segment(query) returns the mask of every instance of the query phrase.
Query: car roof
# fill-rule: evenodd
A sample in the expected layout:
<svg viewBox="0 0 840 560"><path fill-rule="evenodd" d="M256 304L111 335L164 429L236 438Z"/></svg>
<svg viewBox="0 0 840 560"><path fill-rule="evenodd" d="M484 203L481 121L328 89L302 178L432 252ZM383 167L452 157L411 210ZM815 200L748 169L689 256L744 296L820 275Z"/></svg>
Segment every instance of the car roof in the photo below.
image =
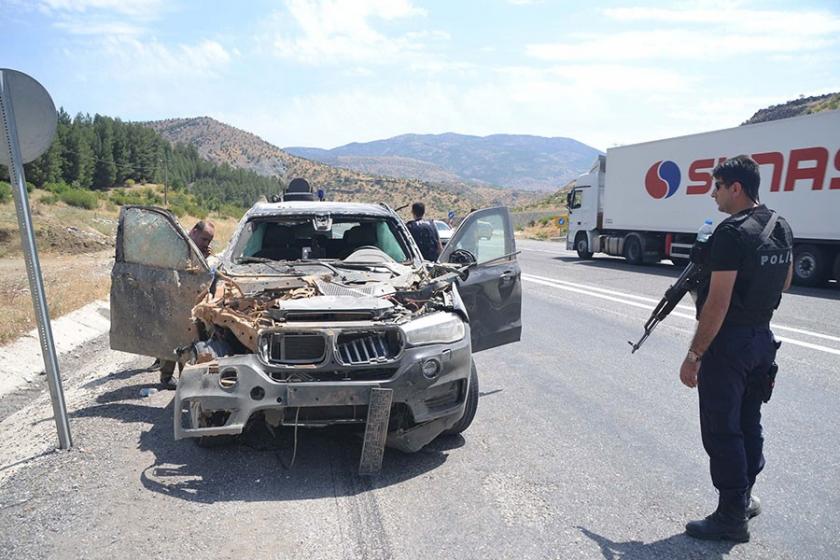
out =
<svg viewBox="0 0 840 560"><path fill-rule="evenodd" d="M379 204L348 202L293 201L272 203L257 203L246 213L246 217L278 216L287 215L314 215L318 214L375 216L384 217L396 217L395 213L385 204Z"/></svg>

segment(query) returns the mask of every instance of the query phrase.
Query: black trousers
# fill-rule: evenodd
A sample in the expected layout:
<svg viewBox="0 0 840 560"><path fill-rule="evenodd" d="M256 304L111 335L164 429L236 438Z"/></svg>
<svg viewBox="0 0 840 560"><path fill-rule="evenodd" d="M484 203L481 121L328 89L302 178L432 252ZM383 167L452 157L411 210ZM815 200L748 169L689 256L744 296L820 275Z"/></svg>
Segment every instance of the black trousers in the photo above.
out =
<svg viewBox="0 0 840 560"><path fill-rule="evenodd" d="M724 325L702 358L698 382L701 432L704 447L710 459L710 471L713 484L719 490L721 503L737 513L746 508L748 499L747 492L765 465L761 419L761 393L755 389L775 359L776 347L772 333L767 326L751 327Z"/></svg>

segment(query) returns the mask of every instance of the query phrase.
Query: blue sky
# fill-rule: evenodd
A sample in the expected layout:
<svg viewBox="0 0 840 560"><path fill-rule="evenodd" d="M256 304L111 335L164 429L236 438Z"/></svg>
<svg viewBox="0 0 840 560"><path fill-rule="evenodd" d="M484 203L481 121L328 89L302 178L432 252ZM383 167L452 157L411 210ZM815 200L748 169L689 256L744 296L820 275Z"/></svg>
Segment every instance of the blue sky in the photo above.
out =
<svg viewBox="0 0 840 560"><path fill-rule="evenodd" d="M784 2L566 2L546 0L257 0L253 1L119 0L0 0L0 66L20 70L38 79L69 112L101 113L131 121L207 115L257 134L277 145L332 147L353 141L367 141L407 133L456 132L470 134L514 133L572 137L598 148L735 126L763 107L805 95L840 91L840 2L835 0Z"/></svg>

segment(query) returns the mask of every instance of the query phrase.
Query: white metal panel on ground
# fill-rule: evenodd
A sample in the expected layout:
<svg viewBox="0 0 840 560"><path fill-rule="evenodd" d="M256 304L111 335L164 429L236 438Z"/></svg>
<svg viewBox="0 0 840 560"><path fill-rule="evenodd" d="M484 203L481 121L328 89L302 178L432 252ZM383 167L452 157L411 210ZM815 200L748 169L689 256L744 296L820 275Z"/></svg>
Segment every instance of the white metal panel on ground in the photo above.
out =
<svg viewBox="0 0 840 560"><path fill-rule="evenodd" d="M761 164L760 200L787 218L797 239L840 240L840 110L821 113L694 135L608 149L604 206L604 228L609 229L682 232L695 232L705 219L712 219L716 225L725 218L711 198L711 169L725 158L741 154L750 155Z"/></svg>

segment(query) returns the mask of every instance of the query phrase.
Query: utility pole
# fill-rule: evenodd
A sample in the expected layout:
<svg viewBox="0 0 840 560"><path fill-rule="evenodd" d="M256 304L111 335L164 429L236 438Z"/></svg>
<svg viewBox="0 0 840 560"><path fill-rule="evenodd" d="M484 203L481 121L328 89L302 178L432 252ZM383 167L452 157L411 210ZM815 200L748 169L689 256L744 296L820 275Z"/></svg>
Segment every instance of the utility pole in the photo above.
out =
<svg viewBox="0 0 840 560"><path fill-rule="evenodd" d="M168 209L168 159L164 151L163 161L164 177L164 207Z"/></svg>

